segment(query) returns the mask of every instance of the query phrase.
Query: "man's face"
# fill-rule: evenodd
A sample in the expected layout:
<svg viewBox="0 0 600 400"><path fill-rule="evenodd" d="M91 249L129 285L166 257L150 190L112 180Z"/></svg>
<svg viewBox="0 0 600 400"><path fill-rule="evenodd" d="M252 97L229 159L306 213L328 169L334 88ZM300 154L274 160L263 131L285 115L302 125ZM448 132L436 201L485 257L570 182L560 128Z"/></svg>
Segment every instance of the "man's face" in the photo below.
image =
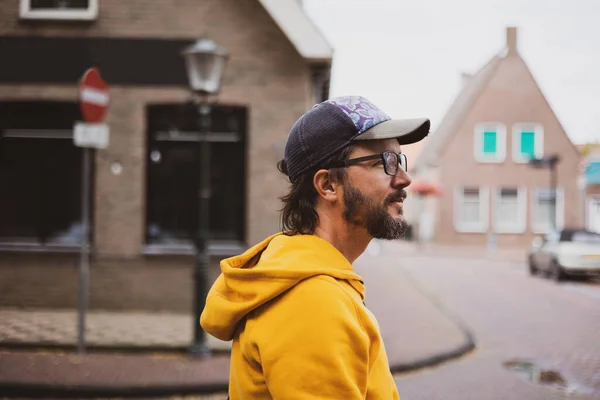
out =
<svg viewBox="0 0 600 400"><path fill-rule="evenodd" d="M406 230L408 225L403 216L403 202L406 197L405 189L411 182L411 177L400 168L396 176L391 176L386 174L381 160L365 161L365 162L346 168L346 179L343 186L343 201L344 205L343 218L353 225L366 229L368 234L373 238L390 240L399 238ZM389 151L400 153L400 146L396 139L388 139L359 142L355 145L347 159L351 159Z"/></svg>

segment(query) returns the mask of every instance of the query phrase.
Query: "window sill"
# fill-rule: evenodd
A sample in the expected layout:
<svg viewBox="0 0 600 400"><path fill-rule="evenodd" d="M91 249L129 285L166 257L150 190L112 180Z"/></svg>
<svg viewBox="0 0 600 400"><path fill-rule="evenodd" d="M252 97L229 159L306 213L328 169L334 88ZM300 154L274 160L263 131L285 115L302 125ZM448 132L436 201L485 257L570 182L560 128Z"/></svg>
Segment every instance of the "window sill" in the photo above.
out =
<svg viewBox="0 0 600 400"><path fill-rule="evenodd" d="M79 253L81 250L81 246L76 244L51 244L29 243L0 243L0 252L12 252L35 253Z"/></svg>
<svg viewBox="0 0 600 400"><path fill-rule="evenodd" d="M180 242L182 243L156 244L146 244L142 249L142 254L147 255L196 255L196 250L195 245L190 243ZM208 243L208 251L213 256L217 256L228 257L241 254L249 248L243 242L237 241L213 241Z"/></svg>
<svg viewBox="0 0 600 400"><path fill-rule="evenodd" d="M62 12L58 11L29 11L25 13L20 15L20 19L24 21L74 21L91 22L97 20L97 15L85 12L69 11Z"/></svg>
<svg viewBox="0 0 600 400"><path fill-rule="evenodd" d="M499 234L521 234L525 233L526 230L522 228L502 228L500 229L496 228L494 232L494 233Z"/></svg>
<svg viewBox="0 0 600 400"><path fill-rule="evenodd" d="M526 224L522 221L517 222L519 223L511 224L499 225L496 223L493 225L494 233L501 234L522 234L526 232Z"/></svg>
<svg viewBox="0 0 600 400"><path fill-rule="evenodd" d="M486 233L487 231L487 227L483 226L465 226L457 225L459 226L455 226L455 230L460 233Z"/></svg>
<svg viewBox="0 0 600 400"><path fill-rule="evenodd" d="M487 163L485 164L492 163L499 164L504 162L505 161L505 157L492 158L476 157L476 161L479 163Z"/></svg>

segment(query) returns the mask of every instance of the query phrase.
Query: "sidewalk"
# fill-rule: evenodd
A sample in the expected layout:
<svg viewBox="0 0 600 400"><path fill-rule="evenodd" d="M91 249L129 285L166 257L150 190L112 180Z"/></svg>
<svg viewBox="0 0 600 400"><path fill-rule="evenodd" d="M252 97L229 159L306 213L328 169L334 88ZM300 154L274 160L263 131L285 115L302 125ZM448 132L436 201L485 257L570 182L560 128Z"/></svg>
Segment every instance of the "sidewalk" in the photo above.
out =
<svg viewBox="0 0 600 400"><path fill-rule="evenodd" d="M460 257L482 259L507 262L522 263L526 262L527 252L528 248L505 248L489 249L485 247L481 247L460 245L448 245L433 243L425 243L420 246L414 242L400 241L394 244L394 247L405 256L417 257L421 256L430 257Z"/></svg>
<svg viewBox="0 0 600 400"><path fill-rule="evenodd" d="M75 354L77 318L75 310L30 310L0 309L0 365L0 393L7 396L54 396L103 397L158 395L177 395L226 392L229 373L228 349L230 344L211 338L207 344L216 351L209 359L201 360L188 357L186 350L192 339L194 322L191 315L110 312L90 311L87 321L87 343L89 351L87 355ZM431 296L421 290L400 265L420 261L416 251L410 252L410 244L375 242L355 264L357 272L364 278L366 287L366 304L378 318L392 371L399 372L430 366L463 354L474 347L474 340L463 324Z"/></svg>

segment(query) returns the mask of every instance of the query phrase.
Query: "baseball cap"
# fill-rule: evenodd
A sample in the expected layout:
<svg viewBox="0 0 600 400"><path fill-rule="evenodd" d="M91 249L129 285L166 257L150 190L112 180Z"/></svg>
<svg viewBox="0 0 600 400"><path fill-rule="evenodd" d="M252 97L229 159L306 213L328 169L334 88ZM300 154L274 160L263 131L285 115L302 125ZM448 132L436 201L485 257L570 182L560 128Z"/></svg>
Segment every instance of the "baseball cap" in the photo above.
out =
<svg viewBox="0 0 600 400"><path fill-rule="evenodd" d="M353 142L359 140L372 140L396 138L400 144L408 144L418 142L428 135L430 128L430 122L428 118L405 119L391 119L391 117L362 96L343 96L330 99L316 105L297 120L291 129L285 146L284 157L288 176L292 182L301 175L319 166L327 159Z"/></svg>

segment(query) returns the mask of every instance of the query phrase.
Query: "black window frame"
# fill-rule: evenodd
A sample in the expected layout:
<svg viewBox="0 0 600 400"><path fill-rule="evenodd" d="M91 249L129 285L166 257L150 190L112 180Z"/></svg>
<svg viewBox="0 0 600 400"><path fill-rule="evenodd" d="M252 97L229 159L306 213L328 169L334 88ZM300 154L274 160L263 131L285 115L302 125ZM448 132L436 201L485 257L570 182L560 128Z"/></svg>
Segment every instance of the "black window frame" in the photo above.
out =
<svg viewBox="0 0 600 400"><path fill-rule="evenodd" d="M32 146L31 153L25 151L18 167L31 166L31 170L39 175L37 180L29 180L34 186L31 190L38 193L36 197L26 190L20 201L18 193L12 200L12 204L38 204L35 209L14 209L6 212L15 212L17 222L21 213L39 213L30 219L30 223L35 225L30 236L16 234L12 238L8 232L16 227L0 226L0 251L37 252L77 252L81 249L82 236L76 232L81 229L83 154L83 149L76 146L73 142L73 124L81 118L78 102L31 99L32 100L0 100L0 170L0 184L10 185L18 175L11 168L15 150L21 146ZM90 210L94 209L95 174L94 161L95 150L90 150L89 165ZM93 212L90 212L88 243L93 244ZM61 199L67 202L64 209L57 213L57 209L61 204ZM61 187L62 192L52 192L57 187ZM62 148L62 154L53 153ZM68 227L63 226L64 222L70 224ZM6 196L0 202L6 201Z"/></svg>
<svg viewBox="0 0 600 400"><path fill-rule="evenodd" d="M146 192L145 196L146 204L143 254L191 254L195 252L198 218L197 212L199 183L199 116L196 103L150 103L146 105ZM211 107L211 125L208 136L211 148L211 183L212 195L210 213L211 237L208 244L211 254L231 255L246 247L247 215L247 179L248 163L247 148L249 112L248 107L223 105L219 104ZM183 171L188 175L181 179L189 185L177 184L187 193L183 203L188 206L179 206L177 210L184 210L189 221L180 222L186 225L186 229L173 231L172 239L161 239L159 234L151 235L151 231L161 231L160 220L165 218L156 216L157 209L174 208L172 203L179 200L166 198L162 204L151 198L159 191L152 179L160 179L152 169L152 163L162 162L164 156L169 156L165 151L180 151L180 156L189 159L185 162L192 171ZM227 200L235 199L234 206L235 212L228 214L230 218L229 225L236 224L235 233L222 230L215 236L215 222L218 217L215 211L224 195ZM217 176L220 170L214 166L224 162L223 147L228 143L234 146L233 154L238 154L236 167L241 169L236 175L223 178ZM231 186L217 186L224 180ZM219 193L224 187L231 195ZM165 238L169 234L168 228L163 230ZM180 165L172 168L180 170L184 166ZM233 184L236 195L231 194ZM184 217L172 217L182 221ZM232 178L237 182L231 183ZM220 157L214 153L221 153Z"/></svg>

